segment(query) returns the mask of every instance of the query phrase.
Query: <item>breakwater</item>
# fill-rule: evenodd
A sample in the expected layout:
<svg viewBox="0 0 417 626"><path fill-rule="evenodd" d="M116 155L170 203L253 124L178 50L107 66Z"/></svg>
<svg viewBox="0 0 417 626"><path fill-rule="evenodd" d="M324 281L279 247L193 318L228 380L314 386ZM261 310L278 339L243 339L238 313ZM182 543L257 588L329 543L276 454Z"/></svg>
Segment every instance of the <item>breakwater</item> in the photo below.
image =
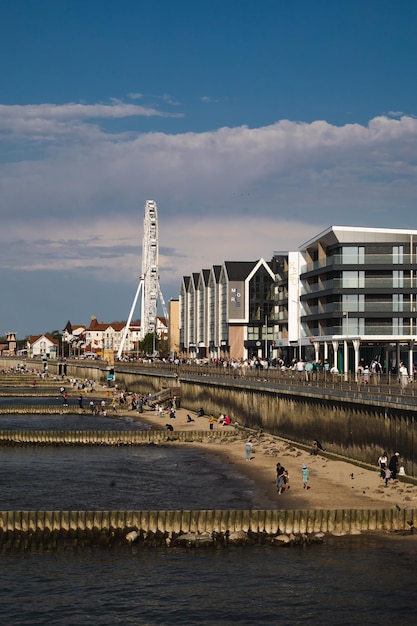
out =
<svg viewBox="0 0 417 626"><path fill-rule="evenodd" d="M330 510L311 510L246 510L150 511L0 511L0 547L28 549L33 546L52 548L62 545L125 545L133 542L149 546L174 545L200 546L221 543L225 545L232 544L275 543L280 544L297 543L295 536L302 537L305 543L317 533L347 534L376 531L394 532L412 532L409 527L417 511L392 509L374 510L352 509Z"/></svg>
<svg viewBox="0 0 417 626"><path fill-rule="evenodd" d="M0 431L0 446L43 445L58 445L123 446L129 446L153 443L172 442L188 442L219 438L226 439L237 434L232 430L222 431L221 435L215 434L210 431L171 431L163 430L142 430L128 431L124 430L110 431L79 430L71 431L56 431L52 430L30 431L6 430Z"/></svg>

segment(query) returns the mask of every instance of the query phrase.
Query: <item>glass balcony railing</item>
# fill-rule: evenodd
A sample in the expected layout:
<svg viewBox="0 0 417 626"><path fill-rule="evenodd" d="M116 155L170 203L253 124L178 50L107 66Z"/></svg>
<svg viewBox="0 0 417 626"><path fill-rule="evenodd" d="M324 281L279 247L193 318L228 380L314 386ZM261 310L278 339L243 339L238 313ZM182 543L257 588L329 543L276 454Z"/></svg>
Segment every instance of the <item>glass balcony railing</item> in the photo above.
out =
<svg viewBox="0 0 417 626"><path fill-rule="evenodd" d="M413 336L417 335L417 325L405 325L400 329L394 326L371 325L364 328L347 328L340 326L331 326L319 328L309 328L307 336L315 337L319 338L321 336L332 336L337 335L349 337L364 336L386 336L396 338Z"/></svg>
<svg viewBox="0 0 417 626"><path fill-rule="evenodd" d="M340 303L330 303L323 305L311 306L306 308L305 315L332 314L358 313L372 314L373 313L387 313L390 317L394 314L400 316L405 313L416 312L417 308L417 303L413 303L405 302L400 305L396 304L394 310L394 305L392 301L384 302L372 302L366 303L349 302L344 304Z"/></svg>
<svg viewBox="0 0 417 626"><path fill-rule="evenodd" d="M353 278L336 278L332 280L324 281L312 284L303 283L301 290L302 295L310 294L325 290L344 289L356 289L360 290L375 289L404 289L417 288L417 277L412 280L408 278L399 279L392 277L383 277L379 278L375 277Z"/></svg>
<svg viewBox="0 0 417 626"><path fill-rule="evenodd" d="M360 255L354 254L350 255L347 254L343 255L336 255L305 264L300 267L300 272L304 273L336 265L358 265L362 266L379 265L393 265L397 266L415 264L417 263L415 255L404 254L400 255L396 254L370 254Z"/></svg>

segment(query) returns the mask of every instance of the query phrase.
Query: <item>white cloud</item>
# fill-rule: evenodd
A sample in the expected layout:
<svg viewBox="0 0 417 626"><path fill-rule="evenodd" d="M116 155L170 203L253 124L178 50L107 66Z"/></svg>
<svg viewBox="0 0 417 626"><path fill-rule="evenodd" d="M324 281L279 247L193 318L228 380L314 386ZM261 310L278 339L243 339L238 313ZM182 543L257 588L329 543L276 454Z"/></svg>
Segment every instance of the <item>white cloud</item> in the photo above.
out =
<svg viewBox="0 0 417 626"><path fill-rule="evenodd" d="M200 96L200 101L207 104L220 102L220 100L207 96L202 96L201 98Z"/></svg>
<svg viewBox="0 0 417 626"><path fill-rule="evenodd" d="M182 103L173 98L172 96L168 94L163 94L165 95L159 96L159 98L168 104L174 106L178 106Z"/></svg>
<svg viewBox="0 0 417 626"><path fill-rule="evenodd" d="M105 219L88 217L81 225L69 215L64 228L61 219L48 220L38 231L34 231L32 223L12 225L7 231L7 236L0 234L0 266L10 271L36 272L41 271L71 273L110 284L124 282L132 285L138 281L141 271L141 263L143 232L143 214L133 222L125 217L112 216ZM276 250L295 249L327 225L302 223L296 221L249 216L243 221L238 221L232 216L224 216L220 228L217 221L207 216L193 220L171 217L166 218L159 212L159 262L161 283L170 288L169 298L178 296L181 277L204 268L209 268L224 261L255 260L262 257L269 261Z"/></svg>
<svg viewBox="0 0 417 626"><path fill-rule="evenodd" d="M38 218L72 214L84 219L86 212L99 212L105 216L117 211L119 215L131 214L149 197L154 197L167 214L208 213L217 218L227 212L236 215L250 215L254 211L261 211L263 215L286 215L308 208L327 222L334 216L349 210L349 219L363 219L363 209L382 211L409 204L416 191L417 139L417 120L408 116L397 120L378 116L365 127L355 123L338 128L320 120L309 124L285 120L264 128L223 128L212 132L175 134L156 133L95 136L92 132L87 143L60 144L58 135L54 144L39 160L3 163L0 168L0 211L8 220L36 213ZM44 112L44 118L31 118L32 130L37 123L39 135L53 134L57 124ZM97 106L97 113L117 115L118 106ZM67 132L85 133L83 122L78 122ZM71 117L71 106L69 112L59 111L60 121ZM93 115L89 107L78 109L86 115ZM58 114L53 106L50 114ZM127 108L123 104L120 114Z"/></svg>
<svg viewBox="0 0 417 626"><path fill-rule="evenodd" d="M0 268L10 273L61 272L79 281L81 276L105 283L109 288L124 281L132 288L140 273L143 209L146 199L154 199L158 202L161 282L171 288L171 296L178 295L179 277L228 260L271 258L274 250L292 250L331 224L383 227L416 228L415 201L417 194L417 120L411 116L373 118L368 125L353 124L337 127L321 120L309 124L284 120L263 128L236 127L201 133L168 134L160 132L103 133L92 121L140 114L137 106L116 103L109 105L41 105L30 107L1 107L0 129L6 130L8 118L16 137L51 137L54 141L41 153L24 152L33 159L18 160L12 149L9 163L5 154L0 165Z"/></svg>
<svg viewBox="0 0 417 626"><path fill-rule="evenodd" d="M100 133L97 126L88 123L92 121L127 118L132 117L181 117L181 114L167 113L154 108L140 106L136 104L127 104L113 97L110 104L97 104L91 105L79 103L69 103L61 105L51 104L25 105L0 105L0 136L9 140L11 135L15 138L22 137L37 140L41 139L48 140L65 135L72 135L78 139L85 132L90 140L98 137Z"/></svg>

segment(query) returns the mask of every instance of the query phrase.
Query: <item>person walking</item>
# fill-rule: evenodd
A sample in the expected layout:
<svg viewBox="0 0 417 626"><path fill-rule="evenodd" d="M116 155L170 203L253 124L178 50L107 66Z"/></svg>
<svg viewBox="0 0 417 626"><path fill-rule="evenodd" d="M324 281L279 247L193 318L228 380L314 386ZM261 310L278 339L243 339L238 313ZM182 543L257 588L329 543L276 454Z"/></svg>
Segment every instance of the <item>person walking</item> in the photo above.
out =
<svg viewBox="0 0 417 626"><path fill-rule="evenodd" d="M214 429L215 418L212 414L210 417L209 424L209 429L212 430Z"/></svg>
<svg viewBox="0 0 417 626"><path fill-rule="evenodd" d="M251 442L247 442L245 447L246 455L246 460L249 461L251 460L251 452L252 446Z"/></svg>
<svg viewBox="0 0 417 626"><path fill-rule="evenodd" d="M285 472L285 468L279 463L277 463L276 468L276 483L277 491L278 495L282 495L283 492L285 488L285 478L284 474Z"/></svg>
<svg viewBox="0 0 417 626"><path fill-rule="evenodd" d="M309 489L310 487L308 486L309 478L309 468L305 465L307 464L303 464L302 467L302 474L303 488L305 489Z"/></svg>
<svg viewBox="0 0 417 626"><path fill-rule="evenodd" d="M388 464L388 461L387 452L384 451L380 456L378 459L378 463L380 471L380 478L383 479L385 478L385 470Z"/></svg>
<svg viewBox="0 0 417 626"><path fill-rule="evenodd" d="M396 480L397 475L399 467L399 452L395 452L395 453L390 459L388 467L391 473L391 479Z"/></svg>

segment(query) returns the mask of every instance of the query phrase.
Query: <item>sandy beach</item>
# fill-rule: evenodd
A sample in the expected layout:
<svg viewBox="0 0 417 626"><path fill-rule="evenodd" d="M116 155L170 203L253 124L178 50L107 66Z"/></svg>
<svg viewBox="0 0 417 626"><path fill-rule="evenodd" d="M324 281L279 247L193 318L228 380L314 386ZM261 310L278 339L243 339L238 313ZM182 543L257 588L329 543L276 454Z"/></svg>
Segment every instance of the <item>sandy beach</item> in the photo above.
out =
<svg viewBox="0 0 417 626"><path fill-rule="evenodd" d="M399 507L405 509L417 508L417 487L402 480L391 481L387 487L380 477L377 466L373 469L364 469L352 463L327 458L323 455L312 456L306 451L280 438L263 433L259 436L251 431L241 429L231 438L221 437L226 430L235 430L233 426L223 426L215 422L213 432L209 432L209 416L197 418L194 412L181 408L176 410L176 419L169 419L167 414L161 418L154 410L146 409L138 418L157 428L165 428L165 423L170 423L176 431L207 431L208 438L202 441L178 444L174 441L171 445L184 445L202 448L219 457L226 469L229 465L231 472L239 471L253 482L256 506L262 508L297 509L381 509ZM275 483L277 461L289 471L289 486L282 495L278 495ZM301 468L304 463L310 469L309 476L308 489L303 488ZM252 445L250 462L245 459L245 447L249 440ZM188 413L195 421L187 423Z"/></svg>

